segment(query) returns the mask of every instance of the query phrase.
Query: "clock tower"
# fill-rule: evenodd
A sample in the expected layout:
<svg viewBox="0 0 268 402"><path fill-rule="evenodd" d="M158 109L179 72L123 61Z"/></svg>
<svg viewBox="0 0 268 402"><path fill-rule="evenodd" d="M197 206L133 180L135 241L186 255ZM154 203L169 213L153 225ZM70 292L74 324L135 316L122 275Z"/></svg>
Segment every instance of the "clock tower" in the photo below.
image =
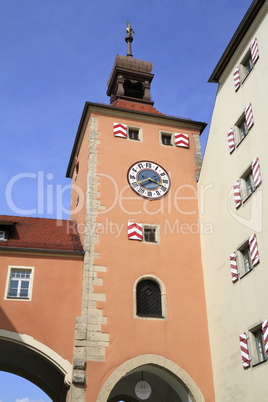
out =
<svg viewBox="0 0 268 402"><path fill-rule="evenodd" d="M126 39L127 56L117 56L108 82L107 94L110 98L110 104L86 102L79 125L66 175L72 179L71 212L77 224L85 252L81 314L76 320L73 381L70 392L70 401L108 402L167 401L214 401L214 396L199 237L202 227L198 219L197 181L201 162L199 137L205 127L205 123L183 118L167 116L158 111L151 100L152 66L150 62L135 59L132 54L133 29L128 23ZM69 232L76 230L70 223Z"/></svg>

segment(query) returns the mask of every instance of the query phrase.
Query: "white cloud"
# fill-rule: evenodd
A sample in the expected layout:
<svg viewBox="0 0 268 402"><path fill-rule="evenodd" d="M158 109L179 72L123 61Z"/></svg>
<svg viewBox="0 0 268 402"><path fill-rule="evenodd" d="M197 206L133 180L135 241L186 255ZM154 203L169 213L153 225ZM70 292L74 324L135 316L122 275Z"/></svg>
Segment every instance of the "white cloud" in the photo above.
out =
<svg viewBox="0 0 268 402"><path fill-rule="evenodd" d="M27 396L27 398L18 399L17 398L15 402L30 402L30 400Z"/></svg>
<svg viewBox="0 0 268 402"><path fill-rule="evenodd" d="M40 400L35 400L31 399L28 397L20 399L17 398L15 402L47 402L43 400L44 399ZM0 402L2 402L1 399Z"/></svg>

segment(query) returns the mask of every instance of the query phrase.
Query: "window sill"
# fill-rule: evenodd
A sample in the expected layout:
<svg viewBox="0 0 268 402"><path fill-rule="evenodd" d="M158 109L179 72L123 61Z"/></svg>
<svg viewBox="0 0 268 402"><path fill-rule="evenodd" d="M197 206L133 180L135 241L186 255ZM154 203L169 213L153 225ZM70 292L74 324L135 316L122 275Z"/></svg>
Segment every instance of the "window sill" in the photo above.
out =
<svg viewBox="0 0 268 402"><path fill-rule="evenodd" d="M165 317L163 316L149 316L137 315L134 317L138 319L149 320L165 320Z"/></svg>
<svg viewBox="0 0 268 402"><path fill-rule="evenodd" d="M244 273L240 276L240 280L241 279L245 277L253 271L253 268L250 269L250 270Z"/></svg>
<svg viewBox="0 0 268 402"><path fill-rule="evenodd" d="M252 364L252 368L259 366L267 362L267 359L265 359L261 361L256 363Z"/></svg>
<svg viewBox="0 0 268 402"><path fill-rule="evenodd" d="M252 191L252 193L248 195L244 198L243 197L243 202L242 200L243 204L246 203L249 198L255 193L256 189L255 187Z"/></svg>

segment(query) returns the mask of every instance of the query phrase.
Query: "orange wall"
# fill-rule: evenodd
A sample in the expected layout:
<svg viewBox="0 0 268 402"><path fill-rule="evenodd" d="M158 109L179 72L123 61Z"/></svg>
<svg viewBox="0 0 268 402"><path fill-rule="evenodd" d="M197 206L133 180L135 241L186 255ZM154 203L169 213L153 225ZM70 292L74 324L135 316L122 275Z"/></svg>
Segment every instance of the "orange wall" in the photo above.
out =
<svg viewBox="0 0 268 402"><path fill-rule="evenodd" d="M90 383L87 390L88 401L96 401L100 387L116 367L132 357L149 353L159 354L175 362L189 374L201 389L206 401L214 401L210 355L200 251L200 243L197 224L198 220L197 191L195 179L195 145L193 134L199 133L178 126L154 124L125 117L97 115L99 136L98 161L99 187L101 205L106 207L107 212L101 212L96 221L102 225L97 230L99 237L99 243L95 245L95 252L100 253L94 264L107 266L107 272L99 274L104 285L94 290L106 293L106 302L99 302L98 307L103 310L103 316L107 317L107 324L102 327L104 333L110 334L110 345L106 350L106 361L102 363L88 362L88 376ZM148 160L158 163L167 170L171 178L171 192L161 200L147 201L135 194L128 186L126 177L128 169L132 164L141 160ZM167 319L147 319L133 318L133 288L135 282L141 275L157 276L165 285L167 293ZM160 225L160 244L150 244L127 239L127 223L129 219L134 222ZM190 149L162 146L159 142L159 129L165 131L189 134ZM142 127L144 141L140 142L113 137L113 122L120 122L131 126Z"/></svg>
<svg viewBox="0 0 268 402"><path fill-rule="evenodd" d="M1 253L0 286L1 303L0 316L0 327L3 329L29 335L52 349L64 358L72 362L73 358L74 329L76 316L80 315L81 307L82 270L83 264L81 260L70 257L50 257L46 255L33 256L22 254L7 254ZM9 265L20 266L29 266L34 267L34 273L32 297L31 301L25 300L3 300L5 296L5 289Z"/></svg>

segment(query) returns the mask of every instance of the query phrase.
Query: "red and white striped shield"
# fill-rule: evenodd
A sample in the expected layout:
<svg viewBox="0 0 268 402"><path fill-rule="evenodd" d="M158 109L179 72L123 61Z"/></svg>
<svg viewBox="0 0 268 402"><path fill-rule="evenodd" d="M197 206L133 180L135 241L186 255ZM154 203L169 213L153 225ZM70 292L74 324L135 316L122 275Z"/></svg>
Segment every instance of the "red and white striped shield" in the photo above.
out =
<svg viewBox="0 0 268 402"><path fill-rule="evenodd" d="M125 124L119 123L114 123L114 125L113 132L115 137L127 138L127 126Z"/></svg>
<svg viewBox="0 0 268 402"><path fill-rule="evenodd" d="M184 147L188 148L189 146L189 136L186 134L179 133L175 133L174 136L174 140L175 146L180 147Z"/></svg>
<svg viewBox="0 0 268 402"><path fill-rule="evenodd" d="M128 222L128 239L135 240L143 240L142 225L142 224L130 222Z"/></svg>

